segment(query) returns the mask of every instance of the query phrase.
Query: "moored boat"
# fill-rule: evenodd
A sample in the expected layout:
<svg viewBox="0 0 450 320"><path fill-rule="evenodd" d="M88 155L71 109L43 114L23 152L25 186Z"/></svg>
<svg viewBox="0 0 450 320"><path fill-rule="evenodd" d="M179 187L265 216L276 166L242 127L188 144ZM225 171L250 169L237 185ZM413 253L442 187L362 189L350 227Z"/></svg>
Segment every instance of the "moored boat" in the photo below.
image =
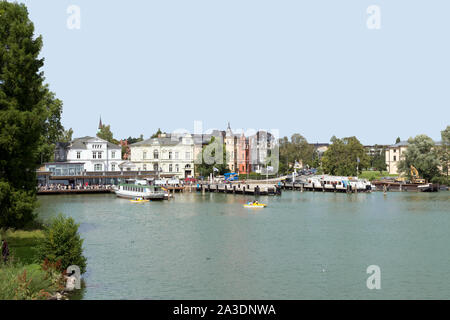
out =
<svg viewBox="0 0 450 320"><path fill-rule="evenodd" d="M163 200L168 198L168 195L161 187L152 185L128 184L120 184L115 188L115 192L118 197L132 199L155 200Z"/></svg>

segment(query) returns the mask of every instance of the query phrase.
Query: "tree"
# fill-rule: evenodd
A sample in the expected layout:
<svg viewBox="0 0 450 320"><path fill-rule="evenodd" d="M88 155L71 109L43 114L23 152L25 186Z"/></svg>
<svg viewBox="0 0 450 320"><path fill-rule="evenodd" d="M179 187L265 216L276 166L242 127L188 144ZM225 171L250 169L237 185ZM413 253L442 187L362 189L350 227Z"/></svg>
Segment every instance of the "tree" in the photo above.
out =
<svg viewBox="0 0 450 320"><path fill-rule="evenodd" d="M202 151L198 156L196 167L195 171L201 176L205 177L212 173L224 175L222 174L229 172L228 164L229 155L226 151L225 145L221 139L217 139L213 136L211 140L207 145L203 146ZM216 158L216 151L222 151L222 156L218 155ZM215 167L218 171L214 172Z"/></svg>
<svg viewBox="0 0 450 320"><path fill-rule="evenodd" d="M133 144L137 142L143 141L144 139L142 133L139 138L135 138L131 137L131 136L127 138L128 145L129 144Z"/></svg>
<svg viewBox="0 0 450 320"><path fill-rule="evenodd" d="M42 133L41 138L42 141L40 145L40 163L52 161L54 156L55 142L64 142L66 141L62 141L65 133L64 129L61 123L61 117L63 102L56 98L54 93L48 90L47 85L42 89L45 90L45 105L46 119ZM71 141L71 134L70 136L70 140L66 142Z"/></svg>
<svg viewBox="0 0 450 320"><path fill-rule="evenodd" d="M450 126L447 126L445 130L441 131L441 145L439 149L439 157L441 164L442 172L445 176L445 183L449 183L449 178L450 156Z"/></svg>
<svg viewBox="0 0 450 320"><path fill-rule="evenodd" d="M396 142L395 140L395 144L402 142L401 141L400 137L397 137Z"/></svg>
<svg viewBox="0 0 450 320"><path fill-rule="evenodd" d="M71 142L72 140L73 133L73 129L71 128L67 129L69 130L64 130L60 138L60 142Z"/></svg>
<svg viewBox="0 0 450 320"><path fill-rule="evenodd" d="M387 167L385 157L385 150L383 149L381 153L375 155L370 159L371 163L371 168L372 168L380 172L381 173L387 169Z"/></svg>
<svg viewBox="0 0 450 320"><path fill-rule="evenodd" d="M36 169L43 154L48 154L48 147L43 146L56 135L60 128L58 124L60 115L61 104L48 89L44 84L44 75L40 70L43 65L44 59L39 56L42 45L42 36L34 36L34 25L29 19L26 7L22 4L0 1L0 199L0 227L14 227L19 228L34 219L33 210L35 205L36 181Z"/></svg>
<svg viewBox="0 0 450 320"><path fill-rule="evenodd" d="M86 271L86 259L83 255L83 241L80 237L78 230L79 225L71 217L67 218L60 214L57 217L52 219L49 225L44 228L44 238L38 249L40 259L55 263L59 261L61 264L61 271L66 270L69 266L74 265L79 266L81 274Z"/></svg>
<svg viewBox="0 0 450 320"><path fill-rule="evenodd" d="M151 137L151 139L159 137L159 135L163 133L160 128L158 128L157 132L154 133Z"/></svg>
<svg viewBox="0 0 450 320"><path fill-rule="evenodd" d="M103 125L97 134L97 137L104 140L117 145L118 144L120 142L113 138L113 133L111 132L110 125Z"/></svg>
<svg viewBox="0 0 450 320"><path fill-rule="evenodd" d="M307 141L302 135L296 133L291 136L290 142L287 137L279 138L279 173L288 173L297 160L303 163L303 165L312 165L314 161L314 157L315 153L314 146L310 145Z"/></svg>
<svg viewBox="0 0 450 320"><path fill-rule="evenodd" d="M434 142L431 138L425 135L418 135L414 138L408 138L408 147L403 154L403 159L400 160L398 166L398 170L411 178L410 169L412 164L418 171L420 176L430 181L434 178L438 178L440 175L439 166L440 164Z"/></svg>
<svg viewBox="0 0 450 320"><path fill-rule="evenodd" d="M367 155L363 146L356 137L348 137L341 139L339 139L334 136L330 139L332 143L322 157L322 165L325 172L332 175L349 176L357 176L361 169L369 166L369 158Z"/></svg>

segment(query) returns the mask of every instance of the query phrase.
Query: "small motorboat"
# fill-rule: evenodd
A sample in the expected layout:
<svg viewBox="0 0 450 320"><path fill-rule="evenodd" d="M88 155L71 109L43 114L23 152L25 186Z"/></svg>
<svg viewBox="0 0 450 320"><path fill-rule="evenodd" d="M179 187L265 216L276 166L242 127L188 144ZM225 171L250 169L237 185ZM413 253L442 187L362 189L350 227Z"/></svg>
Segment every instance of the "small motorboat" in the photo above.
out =
<svg viewBox="0 0 450 320"><path fill-rule="evenodd" d="M258 203L254 203L250 202L246 204L244 204L244 207L249 208L263 208L267 206L266 204Z"/></svg>

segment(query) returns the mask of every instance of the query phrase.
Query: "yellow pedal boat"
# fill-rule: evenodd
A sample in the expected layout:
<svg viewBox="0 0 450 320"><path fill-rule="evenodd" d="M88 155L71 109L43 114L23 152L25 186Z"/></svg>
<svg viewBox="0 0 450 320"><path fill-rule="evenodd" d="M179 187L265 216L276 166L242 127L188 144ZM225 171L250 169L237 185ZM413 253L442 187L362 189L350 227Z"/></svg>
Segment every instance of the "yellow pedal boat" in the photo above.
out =
<svg viewBox="0 0 450 320"><path fill-rule="evenodd" d="M256 203L257 204L251 203L247 203L249 204L244 204L244 207L249 208L263 208L267 206L266 204Z"/></svg>
<svg viewBox="0 0 450 320"><path fill-rule="evenodd" d="M133 199L129 201L131 202L138 203L149 202L149 200L143 199Z"/></svg>

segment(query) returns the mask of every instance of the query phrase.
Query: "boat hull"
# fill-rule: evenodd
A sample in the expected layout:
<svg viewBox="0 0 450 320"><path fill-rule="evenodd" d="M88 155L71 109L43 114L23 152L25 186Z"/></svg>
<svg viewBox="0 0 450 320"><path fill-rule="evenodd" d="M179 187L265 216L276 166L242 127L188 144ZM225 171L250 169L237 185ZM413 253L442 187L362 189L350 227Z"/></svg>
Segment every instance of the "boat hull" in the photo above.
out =
<svg viewBox="0 0 450 320"><path fill-rule="evenodd" d="M165 193L156 193L152 194L144 193L132 193L124 192L120 190L116 190L115 193L117 197L122 198L129 199L142 198L146 200L162 200L167 199L167 197Z"/></svg>

